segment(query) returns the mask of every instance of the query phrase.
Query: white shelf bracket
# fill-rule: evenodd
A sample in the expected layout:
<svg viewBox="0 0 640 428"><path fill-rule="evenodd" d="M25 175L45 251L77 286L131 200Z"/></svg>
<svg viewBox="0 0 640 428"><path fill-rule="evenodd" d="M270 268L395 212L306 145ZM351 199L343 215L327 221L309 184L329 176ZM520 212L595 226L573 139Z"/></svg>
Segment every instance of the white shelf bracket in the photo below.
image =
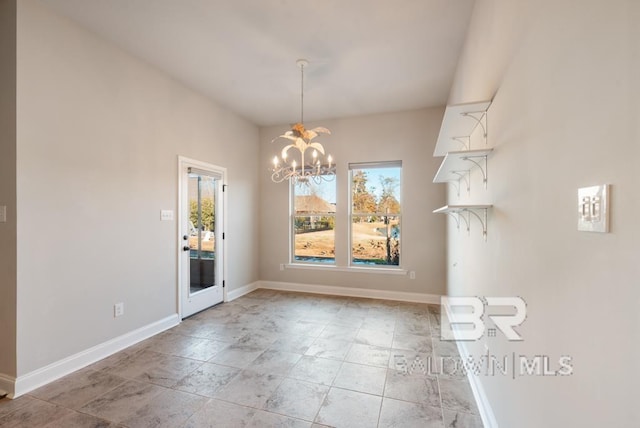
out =
<svg viewBox="0 0 640 428"><path fill-rule="evenodd" d="M461 113L461 116L470 118L476 121L477 125L481 126L483 133L483 139L486 146L487 142L487 118L486 111L475 111L471 112L465 112ZM470 141L470 135L469 138ZM470 143L469 146L470 149Z"/></svg>
<svg viewBox="0 0 640 428"><path fill-rule="evenodd" d="M450 217L454 219L455 220L457 229L459 230L460 226L460 222L459 215L460 214L447 212L446 214Z"/></svg>
<svg viewBox="0 0 640 428"><path fill-rule="evenodd" d="M471 215L479 221L482 228L483 237L486 242L487 238L488 216L488 210L492 205L448 205L433 211L435 213L440 213L448 215L455 219L458 230L460 229L460 221L462 220L465 224L468 232L470 232Z"/></svg>
<svg viewBox="0 0 640 428"><path fill-rule="evenodd" d="M451 173L457 176L458 176L457 185L455 181L451 181L451 183L455 185L457 190L457 196L460 197L460 190L461 186L460 181L464 181L466 185L467 193L470 194L470 182L469 178L470 174L470 170L466 170L462 171L451 171Z"/></svg>
<svg viewBox="0 0 640 428"><path fill-rule="evenodd" d="M483 237L486 242L487 238L487 210L485 207L483 210L482 208L483 214L482 218L475 210L468 209L464 211L466 211L470 214L474 215L478 220L481 224L483 233Z"/></svg>
<svg viewBox="0 0 640 428"><path fill-rule="evenodd" d="M488 172L488 166L487 155L482 155L484 156L467 156L462 158L463 160L471 162L477 166L480 170L482 173L483 178L483 182L485 189L487 188ZM476 161L475 159L479 159L484 160L484 168L481 163L481 162Z"/></svg>
<svg viewBox="0 0 640 428"><path fill-rule="evenodd" d="M471 137L469 136L455 136L457 137L452 137L451 140L462 144L462 145L465 150L469 150L470 149Z"/></svg>

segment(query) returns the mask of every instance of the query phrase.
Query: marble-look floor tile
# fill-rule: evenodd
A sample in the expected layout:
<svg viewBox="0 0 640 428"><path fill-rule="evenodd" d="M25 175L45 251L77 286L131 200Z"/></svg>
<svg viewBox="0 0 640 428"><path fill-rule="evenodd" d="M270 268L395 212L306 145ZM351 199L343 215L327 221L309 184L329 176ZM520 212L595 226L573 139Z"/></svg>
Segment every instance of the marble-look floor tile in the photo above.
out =
<svg viewBox="0 0 640 428"><path fill-rule="evenodd" d="M25 395L14 399L4 398L0 399L0 417L4 416L32 403L34 400L31 396Z"/></svg>
<svg viewBox="0 0 640 428"><path fill-rule="evenodd" d="M362 329L371 330L381 331L391 333L393 333L395 329L396 319L392 316L388 316L383 315L379 316L371 317L371 310L368 316L363 322L361 327ZM387 310L381 311L379 312L383 313L388 311Z"/></svg>
<svg viewBox="0 0 640 428"><path fill-rule="evenodd" d="M338 340L322 339L320 338L315 340L313 344L309 348L305 355L340 360L344 360L344 359L351 347L351 342L342 340Z"/></svg>
<svg viewBox="0 0 640 428"><path fill-rule="evenodd" d="M442 402L442 408L466 413L479 414L473 396L473 394L467 379L460 379L448 378L442 376L438 378Z"/></svg>
<svg viewBox="0 0 640 428"><path fill-rule="evenodd" d="M344 362L333 383L334 386L345 389L377 395L382 395L384 390L387 368L376 367L352 363Z"/></svg>
<svg viewBox="0 0 640 428"><path fill-rule="evenodd" d="M229 383L235 376L239 374L241 370L237 368L210 363L205 363L176 384L175 389L186 392L210 397L214 397L217 391Z"/></svg>
<svg viewBox="0 0 640 428"><path fill-rule="evenodd" d="M80 411L94 416L118 423L135 415L137 411L151 402L166 389L159 386L132 381L128 381L109 392L93 400L81 408Z"/></svg>
<svg viewBox="0 0 640 428"><path fill-rule="evenodd" d="M221 351L228 347L229 343L209 339L205 339L181 335L173 333L149 344L148 349L156 352L203 361L209 360Z"/></svg>
<svg viewBox="0 0 640 428"><path fill-rule="evenodd" d="M358 333L355 340L356 343L375 346L385 348L389 348L392 346L393 338L393 332L378 330L369 330L361 328Z"/></svg>
<svg viewBox="0 0 640 428"><path fill-rule="evenodd" d="M212 399L190 417L185 424L183 428L234 428L247 427L251 421L257 410L252 408L239 405L218 400Z"/></svg>
<svg viewBox="0 0 640 428"><path fill-rule="evenodd" d="M432 342L433 346L433 350L434 354L438 357L458 357L459 355L457 345L455 341L448 341L436 339L434 338Z"/></svg>
<svg viewBox="0 0 640 428"><path fill-rule="evenodd" d="M154 427L155 426L166 428L180 427L197 411L201 409L208 400L207 398L174 390L166 390L140 408L132 415L122 421L123 425L132 428Z"/></svg>
<svg viewBox="0 0 640 428"><path fill-rule="evenodd" d="M293 335L301 335L313 337L319 337L326 325L323 323L310 322L305 320L306 321L298 321L287 326L285 333Z"/></svg>
<svg viewBox="0 0 640 428"><path fill-rule="evenodd" d="M265 403L264 408L266 410L309 421L313 421L330 387L293 379L285 379L274 392Z"/></svg>
<svg viewBox="0 0 640 428"><path fill-rule="evenodd" d="M170 331L172 333L199 338L211 339L218 329L220 324L217 323L207 322L190 318L184 320L177 326L173 327Z"/></svg>
<svg viewBox="0 0 640 428"><path fill-rule="evenodd" d="M104 370L122 377L138 380L168 387L172 387L180 380L203 364L202 361L165 354L160 353L148 350L144 350L128 355L119 361L105 368Z"/></svg>
<svg viewBox="0 0 640 428"><path fill-rule="evenodd" d="M302 356L301 354L285 352L277 350L267 350L259 356L247 367L248 369L256 372L282 375L286 375L294 366Z"/></svg>
<svg viewBox="0 0 640 428"><path fill-rule="evenodd" d="M73 411L75 412L70 413L58 420L52 421L44 425L37 427L40 428L121 428L121 426L115 423L86 414Z"/></svg>
<svg viewBox="0 0 640 428"><path fill-rule="evenodd" d="M36 390L31 393L34 397L70 408L78 409L90 401L124 383L126 380L122 378L102 371L98 372L90 369L84 369L71 374Z"/></svg>
<svg viewBox="0 0 640 428"><path fill-rule="evenodd" d="M248 366L266 350L265 348L260 348L235 345L230 346L213 357L209 362L243 369Z"/></svg>
<svg viewBox="0 0 640 428"><path fill-rule="evenodd" d="M388 398L384 398L382 405L378 427L381 428L444 428L442 414L441 408L396 400Z"/></svg>
<svg viewBox="0 0 640 428"><path fill-rule="evenodd" d="M327 396L314 422L335 427L356 428L369 428L377 426L381 402L382 398L378 396L332 387Z"/></svg>
<svg viewBox="0 0 640 428"><path fill-rule="evenodd" d="M395 399L417 403L433 406L440 406L440 398L438 384L438 379L434 376L427 376L420 374L411 374L389 369L387 375L384 396Z"/></svg>
<svg viewBox="0 0 640 428"><path fill-rule="evenodd" d="M261 348L265 349L270 347L280 336L274 333L272 333L261 331L259 332L253 331L250 333L248 333L238 339L235 345L242 346Z"/></svg>
<svg viewBox="0 0 640 428"><path fill-rule="evenodd" d="M216 398L227 401L247 406L258 408L262 408L266 401L273 393L285 378L271 374L258 373L247 370L244 370L235 377L229 384L217 391Z"/></svg>
<svg viewBox="0 0 640 428"><path fill-rule="evenodd" d="M439 306L421 304L261 290L202 312L184 321L178 326L132 346L86 368L16 400L0 400L0 426L49 428L150 426L211 427L346 427L371 426L482 428L482 422L463 371L451 373L460 360L455 342L440 341L439 328L442 320Z"/></svg>
<svg viewBox="0 0 640 428"><path fill-rule="evenodd" d="M310 428L310 422L264 411L256 411L255 414L247 426L247 428L263 428L267 427L272 428Z"/></svg>
<svg viewBox="0 0 640 428"><path fill-rule="evenodd" d="M27 406L23 406L12 412L0 417L0 426L3 428L12 428L41 427L47 424L57 423L75 413L73 410L37 399L32 399Z"/></svg>
<svg viewBox="0 0 640 428"><path fill-rule="evenodd" d="M309 356L303 356L291 370L286 377L288 377L329 386L331 385L341 367L342 363L341 361Z"/></svg>
<svg viewBox="0 0 640 428"><path fill-rule="evenodd" d="M334 340L353 341L356 337L358 333L359 329L355 328L347 327L339 325L328 325L322 332L319 337L323 339Z"/></svg>
<svg viewBox="0 0 640 428"><path fill-rule="evenodd" d="M290 352L297 353L303 355L307 352L309 348L315 340L315 338L310 336L295 335L297 336L288 336L282 337L278 339L271 345L269 349L278 350L286 352Z"/></svg>
<svg viewBox="0 0 640 428"><path fill-rule="evenodd" d="M480 417L480 416L444 409L444 416L445 428L483 428L484 426Z"/></svg>
<svg viewBox="0 0 640 428"><path fill-rule="evenodd" d="M395 333L402 334L430 335L431 335L431 329L428 320L408 319L398 319L396 323Z"/></svg>
<svg viewBox="0 0 640 428"><path fill-rule="evenodd" d="M431 337L426 335L421 335L407 334L395 333L393 340L392 348L397 349L409 350L415 352L420 352L431 353L433 349Z"/></svg>
<svg viewBox="0 0 640 428"><path fill-rule="evenodd" d="M389 349L377 347L369 345L359 344L353 344L344 361L355 363L381 367L387 367L390 357L390 351Z"/></svg>

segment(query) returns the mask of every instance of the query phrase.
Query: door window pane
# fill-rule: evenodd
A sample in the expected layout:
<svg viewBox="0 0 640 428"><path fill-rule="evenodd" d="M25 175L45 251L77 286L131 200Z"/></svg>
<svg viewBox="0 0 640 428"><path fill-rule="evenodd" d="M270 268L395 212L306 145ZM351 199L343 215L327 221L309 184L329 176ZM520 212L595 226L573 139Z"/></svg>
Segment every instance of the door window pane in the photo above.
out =
<svg viewBox="0 0 640 428"><path fill-rule="evenodd" d="M215 241L215 200L217 185L215 178L190 172L188 186L189 198L189 226L190 232L188 241L190 249L190 290L192 294L210 287L216 285L215 270L216 272Z"/></svg>

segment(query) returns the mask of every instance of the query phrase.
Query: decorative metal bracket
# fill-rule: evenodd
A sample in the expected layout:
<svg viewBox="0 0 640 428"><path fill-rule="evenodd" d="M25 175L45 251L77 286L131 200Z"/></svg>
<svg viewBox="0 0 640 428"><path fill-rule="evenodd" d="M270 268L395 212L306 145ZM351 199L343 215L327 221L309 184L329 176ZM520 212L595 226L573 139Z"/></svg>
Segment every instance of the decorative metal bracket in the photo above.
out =
<svg viewBox="0 0 640 428"><path fill-rule="evenodd" d="M486 242L487 238L488 209L492 207L491 205L448 205L433 211L435 213L440 213L450 215L456 222L457 227L459 230L461 219L466 226L467 232L470 233L471 215L479 221L482 228L483 237Z"/></svg>
<svg viewBox="0 0 640 428"><path fill-rule="evenodd" d="M482 173L483 178L483 182L485 189L487 188L488 172L488 164L487 160L488 156L487 154L479 156L468 156L462 157L462 160L468 161L473 163L479 168ZM480 162L479 162L474 159L479 159L484 160L484 169L483 167Z"/></svg>

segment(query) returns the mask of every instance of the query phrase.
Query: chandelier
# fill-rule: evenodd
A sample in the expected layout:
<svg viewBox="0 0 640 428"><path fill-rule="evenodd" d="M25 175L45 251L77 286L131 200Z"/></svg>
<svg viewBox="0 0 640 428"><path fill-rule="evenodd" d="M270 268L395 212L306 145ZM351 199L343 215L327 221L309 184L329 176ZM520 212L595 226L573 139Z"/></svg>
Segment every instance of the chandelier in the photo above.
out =
<svg viewBox="0 0 640 428"><path fill-rule="evenodd" d="M272 169L272 181L278 183L289 180L295 183L308 183L312 181L318 184L323 180L330 181L334 179L336 167L330 154L324 160L325 150L321 143L312 141L320 134L330 134L329 129L322 127L318 127L311 129L305 129L304 122L304 69L308 64L308 60L300 59L296 62L301 69L301 115L300 122L293 125L290 130L272 140L272 142L282 138L293 142L282 149L280 157L274 155ZM295 149L291 156L289 153L290 149Z"/></svg>

